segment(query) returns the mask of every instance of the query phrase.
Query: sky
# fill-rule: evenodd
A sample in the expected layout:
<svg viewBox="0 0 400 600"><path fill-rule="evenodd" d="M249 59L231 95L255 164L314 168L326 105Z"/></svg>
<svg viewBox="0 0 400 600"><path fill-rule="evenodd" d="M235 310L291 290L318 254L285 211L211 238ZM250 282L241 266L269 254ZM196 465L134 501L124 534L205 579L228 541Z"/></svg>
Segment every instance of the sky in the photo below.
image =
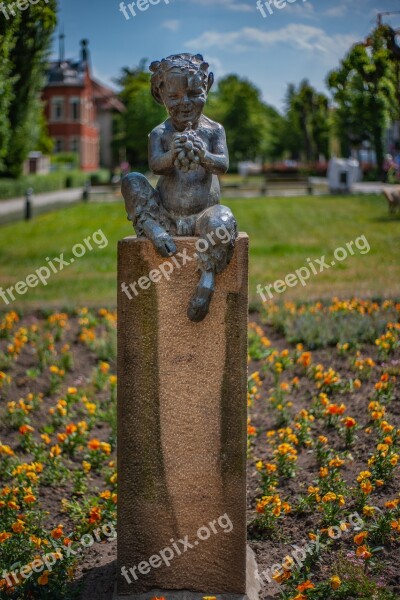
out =
<svg viewBox="0 0 400 600"><path fill-rule="evenodd" d="M217 79L229 73L236 73L251 80L261 90L263 99L281 111L288 83L298 83L306 77L318 90L327 92L325 81L327 73L337 66L351 45L364 39L376 21L376 14L381 11L400 11L400 0L276 0L270 4L270 11L265 5L265 0L259 0L265 16L257 9L256 0L157 0L136 0L132 6L135 16L125 8L126 17L120 9L120 0L60 0L59 20L65 31L66 58L73 58L79 55L79 40L86 37L90 42L91 58L95 76L106 84L111 84L124 66L133 67L138 65L141 59L156 60L181 52L201 53L209 64ZM400 29L400 14L384 17L384 21ZM58 40L56 35L54 41L54 54L58 56ZM125 7L131 2L126 0Z"/></svg>

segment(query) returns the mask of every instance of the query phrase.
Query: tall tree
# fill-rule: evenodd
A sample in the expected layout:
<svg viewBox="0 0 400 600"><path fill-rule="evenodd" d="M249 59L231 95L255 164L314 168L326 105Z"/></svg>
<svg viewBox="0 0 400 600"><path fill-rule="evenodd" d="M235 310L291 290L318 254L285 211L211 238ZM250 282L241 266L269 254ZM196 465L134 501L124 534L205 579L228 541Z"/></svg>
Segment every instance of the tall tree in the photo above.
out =
<svg viewBox="0 0 400 600"><path fill-rule="evenodd" d="M269 137L271 137L270 120L272 113L277 117L278 113L262 101L261 94L258 88L247 79L231 74L220 80L216 90L210 94L206 114L223 124L226 130L228 143L231 159L233 165L242 160L251 160L265 157L270 151Z"/></svg>
<svg viewBox="0 0 400 600"><path fill-rule="evenodd" d="M11 104L14 98L14 91L13 86L16 78L12 76L13 68L11 57L12 52L16 42L16 32L19 26L20 14L19 12L14 19L10 22L5 19L1 14L0 19L0 114L0 174L4 168L4 158L6 157L11 137L11 128L9 114Z"/></svg>
<svg viewBox="0 0 400 600"><path fill-rule="evenodd" d="M327 82L333 93L334 100L336 105L335 120L336 129L344 151L353 148L357 148L363 141L370 140L375 151L379 175L383 177L384 147L384 135L391 121L397 117L399 111L397 95L395 63L385 35L385 26L378 26L366 42L353 46L337 70L332 71L328 76Z"/></svg>
<svg viewBox="0 0 400 600"><path fill-rule="evenodd" d="M116 152L121 148L126 149L127 160L136 168L146 169L148 165L148 144L147 140L149 132L166 118L166 112L164 108L156 103L150 93L150 74L146 66L147 60L143 59L138 66L132 69L125 67L120 77L116 82L121 87L120 98L127 110L116 117L116 133L113 144Z"/></svg>
<svg viewBox="0 0 400 600"><path fill-rule="evenodd" d="M33 149L41 134L40 124L43 106L40 99L41 91L45 81L44 79L51 39L57 20L56 14L57 4L56 0L48 0L46 4L30 5L28 10L19 12L16 23L16 29L9 56L12 66L10 74L13 82L13 96L8 113L9 125L12 133L8 146L5 158L5 173L17 178L22 172L22 165L29 151Z"/></svg>
<svg viewBox="0 0 400 600"><path fill-rule="evenodd" d="M303 80L297 89L293 84L289 84L285 102L286 113L285 122L282 133L282 145L292 159L297 160L302 159L309 162L318 161L321 155L329 157L330 123L330 114L328 97L314 89L307 80Z"/></svg>

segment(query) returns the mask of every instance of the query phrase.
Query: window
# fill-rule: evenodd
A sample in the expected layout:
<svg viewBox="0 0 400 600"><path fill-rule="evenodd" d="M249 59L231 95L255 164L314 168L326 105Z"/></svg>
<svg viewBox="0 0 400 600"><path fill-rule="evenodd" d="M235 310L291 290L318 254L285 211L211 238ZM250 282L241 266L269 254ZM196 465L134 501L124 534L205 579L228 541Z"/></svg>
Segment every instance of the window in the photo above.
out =
<svg viewBox="0 0 400 600"><path fill-rule="evenodd" d="M79 153L80 147L80 142L79 138L75 137L71 137L73 138L70 138L70 151L74 153Z"/></svg>
<svg viewBox="0 0 400 600"><path fill-rule="evenodd" d="M62 153L64 149L64 142L62 138L55 138L54 153Z"/></svg>
<svg viewBox="0 0 400 600"><path fill-rule="evenodd" d="M80 99L78 98L71 98L70 103L70 112L71 120L74 121L79 121L80 119Z"/></svg>
<svg viewBox="0 0 400 600"><path fill-rule="evenodd" d="M52 104L51 117L53 121L62 121L64 117L64 98L62 97L56 97L52 98Z"/></svg>

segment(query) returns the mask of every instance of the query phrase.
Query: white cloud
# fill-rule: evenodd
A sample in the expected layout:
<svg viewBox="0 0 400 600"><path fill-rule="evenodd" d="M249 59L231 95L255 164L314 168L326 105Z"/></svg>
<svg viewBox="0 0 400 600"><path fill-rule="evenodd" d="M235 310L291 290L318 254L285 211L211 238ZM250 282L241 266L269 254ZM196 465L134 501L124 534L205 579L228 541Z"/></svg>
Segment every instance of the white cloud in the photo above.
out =
<svg viewBox="0 0 400 600"><path fill-rule="evenodd" d="M216 79L220 79L228 73L227 69L224 67L221 61L218 57L207 55L206 59L210 66L210 70L214 73Z"/></svg>
<svg viewBox="0 0 400 600"><path fill-rule="evenodd" d="M194 3L196 3L196 5L211 6L215 7L216 3L225 8L232 11L241 12L254 12L254 6L250 4L247 4L243 2L239 2L236 0L190 0Z"/></svg>
<svg viewBox="0 0 400 600"><path fill-rule="evenodd" d="M336 6L332 7L324 12L324 15L332 17L341 17L346 15L348 11L348 6L343 3Z"/></svg>
<svg viewBox="0 0 400 600"><path fill-rule="evenodd" d="M287 4L285 7L285 14L289 13L297 16L301 18L312 19L317 19L314 8L313 4L309 1L305 1L304 3L300 2L293 4Z"/></svg>
<svg viewBox="0 0 400 600"><path fill-rule="evenodd" d="M359 35L353 34L340 34L330 35L320 28L296 23L293 23L274 31L267 31L257 28L245 27L236 31L227 32L207 31L195 39L187 41L185 45L191 48L217 48L237 52L259 48L265 48L280 44L285 44L300 50L321 53L327 57L342 57L350 46L358 40Z"/></svg>
<svg viewBox="0 0 400 600"><path fill-rule="evenodd" d="M161 25L166 29L173 32L177 31L180 27L180 21L175 19L171 19L163 22Z"/></svg>

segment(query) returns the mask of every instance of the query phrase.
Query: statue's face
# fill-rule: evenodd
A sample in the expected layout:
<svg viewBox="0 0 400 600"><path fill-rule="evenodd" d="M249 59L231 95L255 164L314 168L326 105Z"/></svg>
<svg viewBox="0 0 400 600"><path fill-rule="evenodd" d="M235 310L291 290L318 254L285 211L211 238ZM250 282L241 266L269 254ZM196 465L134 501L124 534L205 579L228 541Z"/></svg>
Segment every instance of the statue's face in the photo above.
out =
<svg viewBox="0 0 400 600"><path fill-rule="evenodd" d="M161 94L163 101L174 124L180 128L185 128L189 122L196 123L202 114L207 97L207 92L205 84L200 75L197 74L193 75L179 71L171 71L167 74Z"/></svg>

